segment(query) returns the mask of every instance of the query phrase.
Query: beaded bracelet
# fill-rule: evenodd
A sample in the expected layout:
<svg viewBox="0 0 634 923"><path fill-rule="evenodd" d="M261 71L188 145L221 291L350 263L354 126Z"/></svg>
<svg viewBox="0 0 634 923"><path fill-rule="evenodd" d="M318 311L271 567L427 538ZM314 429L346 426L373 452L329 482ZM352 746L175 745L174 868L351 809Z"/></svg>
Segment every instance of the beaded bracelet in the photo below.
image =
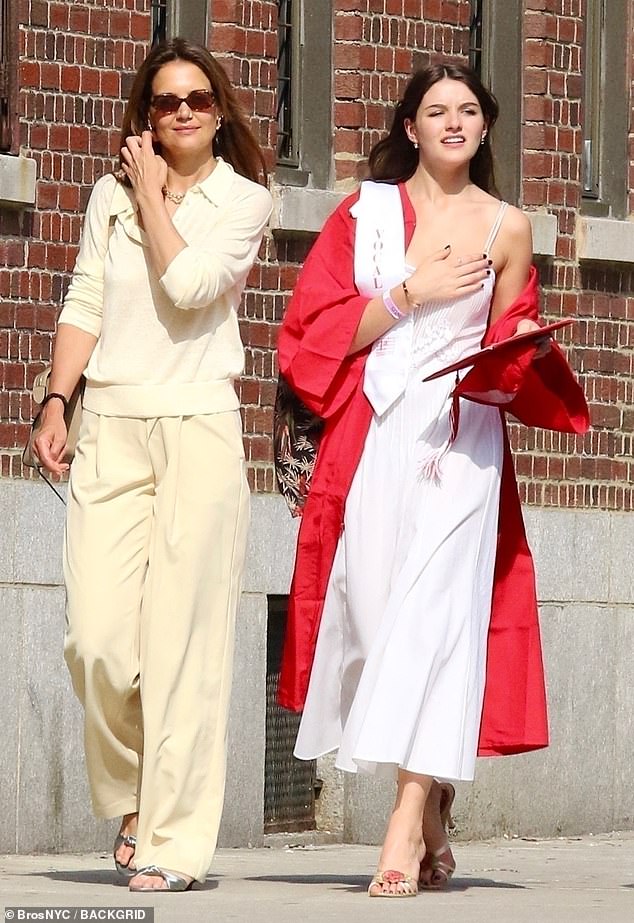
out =
<svg viewBox="0 0 634 923"><path fill-rule="evenodd" d="M401 310L392 298L389 290L383 293L382 298L385 308L394 319L399 321L407 315Z"/></svg>

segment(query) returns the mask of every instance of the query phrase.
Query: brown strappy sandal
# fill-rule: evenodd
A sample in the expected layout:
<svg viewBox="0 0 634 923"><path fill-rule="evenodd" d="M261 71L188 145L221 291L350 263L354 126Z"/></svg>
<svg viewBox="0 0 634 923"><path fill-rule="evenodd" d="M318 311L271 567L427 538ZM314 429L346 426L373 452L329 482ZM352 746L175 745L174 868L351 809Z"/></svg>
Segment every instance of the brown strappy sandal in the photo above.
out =
<svg viewBox="0 0 634 923"><path fill-rule="evenodd" d="M444 844L432 853L427 852L421 864L421 872L418 883L419 887L425 890L440 890L446 887L455 871L456 866L448 839L446 839ZM440 818L445 834L455 827L451 813L451 809L455 798L455 788L450 782L439 783L441 791L440 802ZM423 874L431 872L431 876L426 880Z"/></svg>
<svg viewBox="0 0 634 923"><path fill-rule="evenodd" d="M446 887L454 873L456 868L452 853L448 842L431 854L430 868L432 872L431 878L427 881L418 882L424 890L440 890ZM449 857L452 861L447 861L442 857Z"/></svg>

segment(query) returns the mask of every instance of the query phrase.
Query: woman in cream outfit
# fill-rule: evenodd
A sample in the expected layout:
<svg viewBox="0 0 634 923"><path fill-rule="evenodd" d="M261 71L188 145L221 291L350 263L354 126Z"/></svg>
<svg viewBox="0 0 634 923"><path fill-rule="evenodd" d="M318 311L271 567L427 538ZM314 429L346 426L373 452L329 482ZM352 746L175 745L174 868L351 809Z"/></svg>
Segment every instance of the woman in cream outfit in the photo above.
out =
<svg viewBox="0 0 634 923"><path fill-rule="evenodd" d="M67 595L66 658L75 689L85 709L85 750L94 809L100 817L123 816L114 856L118 870L130 878L130 890L184 890L205 877L215 849L224 791L226 722L231 681L234 626L244 559L249 505L238 402L233 384L244 365L236 311L272 207L269 192L257 181L264 162L223 70L205 49L177 39L153 49L138 72L124 120L119 174L101 177L91 194L75 270L59 321L49 395L35 448L47 470L64 472L64 402L84 371L86 379L82 428L70 476L64 566Z"/></svg>

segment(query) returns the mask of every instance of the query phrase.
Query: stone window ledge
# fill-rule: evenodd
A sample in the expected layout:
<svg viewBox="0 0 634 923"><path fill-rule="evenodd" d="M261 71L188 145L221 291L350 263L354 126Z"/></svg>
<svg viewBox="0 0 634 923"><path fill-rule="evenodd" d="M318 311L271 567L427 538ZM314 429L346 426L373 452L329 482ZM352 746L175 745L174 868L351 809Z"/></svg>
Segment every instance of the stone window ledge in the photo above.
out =
<svg viewBox="0 0 634 923"><path fill-rule="evenodd" d="M273 184L272 191L275 205L271 225L273 230L291 232L306 232L315 233L319 231L327 217L345 197L348 193L340 193L328 190L321 190L278 184ZM557 236L557 220L555 216L544 212L527 212L533 228L535 254L554 256Z"/></svg>
<svg viewBox="0 0 634 923"><path fill-rule="evenodd" d="M544 256L555 256L556 252L557 230L557 219L555 215L541 211L527 211L525 213L531 222L533 237L533 251L535 255Z"/></svg>
<svg viewBox="0 0 634 923"><path fill-rule="evenodd" d="M634 264L634 221L595 217L582 215L577 218L576 232L577 240L577 254L579 260Z"/></svg>
<svg viewBox="0 0 634 923"><path fill-rule="evenodd" d="M282 185L273 183L271 190L274 202L274 208L271 220L271 227L274 231L292 233L316 233L320 231L326 219L330 214L346 196L337 192L286 185Z"/></svg>
<svg viewBox="0 0 634 923"><path fill-rule="evenodd" d="M36 164L34 160L22 156L0 155L0 207L21 207L35 204L36 172Z"/></svg>
<svg viewBox="0 0 634 923"><path fill-rule="evenodd" d="M271 225L274 231L294 233L318 233L328 216L345 197L346 193L275 184L272 190L275 205ZM580 260L591 260L634 263L634 221L624 221L615 219L580 216L577 221L578 256ZM553 257L556 253L557 231L557 216L543 211L527 211L532 226L535 255Z"/></svg>

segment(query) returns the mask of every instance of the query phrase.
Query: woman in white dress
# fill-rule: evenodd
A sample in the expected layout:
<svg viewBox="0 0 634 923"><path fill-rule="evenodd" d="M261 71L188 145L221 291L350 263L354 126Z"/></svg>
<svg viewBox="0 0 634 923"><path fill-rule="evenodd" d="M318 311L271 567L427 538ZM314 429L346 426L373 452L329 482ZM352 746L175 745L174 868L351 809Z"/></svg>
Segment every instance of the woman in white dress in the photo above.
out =
<svg viewBox="0 0 634 923"><path fill-rule="evenodd" d="M446 836L445 823L453 786L435 780L473 780L485 683L487 642L493 586L503 449L503 425L497 408L463 401L457 433L452 433L452 375L423 383L425 376L477 350L487 329L526 288L532 256L531 229L526 215L495 198L489 136L497 115L497 104L472 71L460 65L438 65L416 72L397 107L390 135L376 146L369 157L372 181L341 205L314 248L298 285L307 304L323 283L314 269L353 259L341 242L348 232L354 241L354 302L363 297L347 356L367 355L362 388L374 411L346 500L343 525L329 579L295 754L307 760L338 749L337 766L348 772L391 773L397 777L397 792L370 896L414 896L419 886L442 887L456 868ZM305 399L300 372L291 368L292 303L280 337L280 367ZM538 326L523 318L513 332L520 333Z"/></svg>

